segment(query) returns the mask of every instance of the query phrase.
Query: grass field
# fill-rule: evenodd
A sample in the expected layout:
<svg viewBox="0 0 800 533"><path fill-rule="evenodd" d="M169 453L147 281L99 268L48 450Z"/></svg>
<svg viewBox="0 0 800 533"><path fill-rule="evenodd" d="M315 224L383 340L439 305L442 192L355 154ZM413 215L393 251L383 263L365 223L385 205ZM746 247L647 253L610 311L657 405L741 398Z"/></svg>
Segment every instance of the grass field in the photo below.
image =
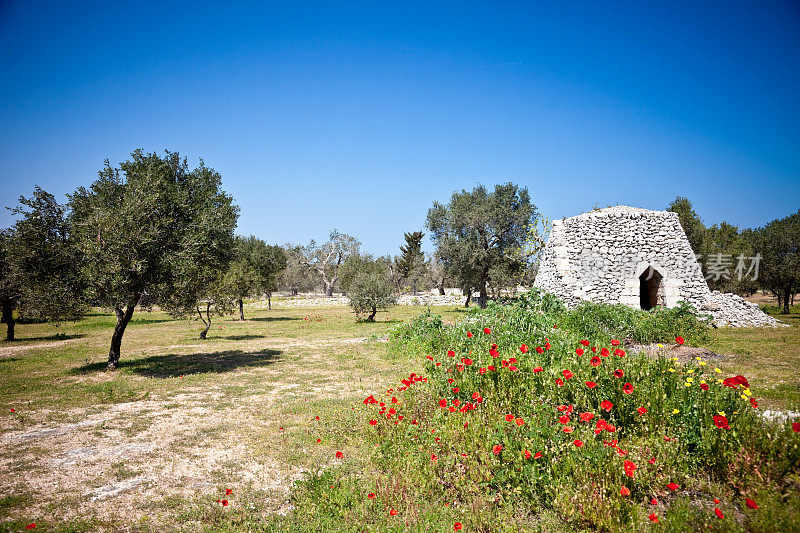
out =
<svg viewBox="0 0 800 533"><path fill-rule="evenodd" d="M356 473L369 452L353 428L364 426L363 397L390 387L410 371L420 371L423 363L402 353L391 353L383 341L389 328L422 312L422 308L396 307L373 323L357 323L347 307L316 309L246 310L248 321L238 322L231 317L216 321L206 341L200 341L198 322L176 321L161 313L136 313L125 335L120 369L114 373L103 370L114 318L109 314L94 314L75 324L24 324L17 327L18 342L0 344L0 529L18 530L35 521L37 529L73 531L118 530L232 530L239 531L281 529L285 515L291 515L290 495L294 483L304 472L341 462ZM727 373L745 373L762 407L785 410L800 405L800 314L796 307L788 328L717 330L706 347L722 356L714 362ZM450 307L434 310L449 320L458 322L464 310ZM337 450L345 452L343 461L333 458Z"/></svg>

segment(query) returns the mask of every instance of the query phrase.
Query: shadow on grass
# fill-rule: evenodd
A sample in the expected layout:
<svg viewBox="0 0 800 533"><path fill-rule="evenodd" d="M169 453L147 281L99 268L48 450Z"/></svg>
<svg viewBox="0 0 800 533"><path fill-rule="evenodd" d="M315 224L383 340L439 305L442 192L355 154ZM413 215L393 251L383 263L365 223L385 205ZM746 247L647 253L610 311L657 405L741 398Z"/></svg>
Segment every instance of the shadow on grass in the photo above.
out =
<svg viewBox="0 0 800 533"><path fill-rule="evenodd" d="M250 318L246 321L261 322L266 322L289 321L295 321L301 319L298 317L288 317L283 316L279 317L264 317Z"/></svg>
<svg viewBox="0 0 800 533"><path fill-rule="evenodd" d="M27 337L23 338L17 337L13 342L27 342L48 341L52 341L69 340L73 339L82 338L86 336L85 334L64 334L58 333L52 335L37 337Z"/></svg>
<svg viewBox="0 0 800 533"><path fill-rule="evenodd" d="M163 378L178 377L183 375L230 372L242 368L253 368L267 366L280 360L281 351L268 349L252 352L244 352L240 350L231 350L207 353L198 353L179 355L171 354L152 356L130 361L120 360L120 371L148 377ZM90 363L74 369L68 373L75 375L104 371L107 363Z"/></svg>
<svg viewBox="0 0 800 533"><path fill-rule="evenodd" d="M268 335L246 334L239 335L233 335L218 337L214 337L217 339L238 341L243 340L250 340L266 338L268 337Z"/></svg>
<svg viewBox="0 0 800 533"><path fill-rule="evenodd" d="M15 357L11 357L7 358L0 358L0 363L7 362L21 361L20 360L22 359Z"/></svg>

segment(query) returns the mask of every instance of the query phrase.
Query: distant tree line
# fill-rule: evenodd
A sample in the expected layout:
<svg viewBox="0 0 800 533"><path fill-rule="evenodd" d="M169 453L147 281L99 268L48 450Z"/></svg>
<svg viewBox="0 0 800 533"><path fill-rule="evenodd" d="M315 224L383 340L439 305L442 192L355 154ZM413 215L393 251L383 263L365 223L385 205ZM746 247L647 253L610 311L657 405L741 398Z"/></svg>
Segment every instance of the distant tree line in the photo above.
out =
<svg viewBox="0 0 800 533"><path fill-rule="evenodd" d="M667 206L667 210L675 212L699 261L705 277L711 289L743 295L750 295L759 290L767 291L776 297L783 313L789 313L796 297L800 292L800 211L755 229L741 229L727 222L706 226L695 210L691 201L679 196Z"/></svg>

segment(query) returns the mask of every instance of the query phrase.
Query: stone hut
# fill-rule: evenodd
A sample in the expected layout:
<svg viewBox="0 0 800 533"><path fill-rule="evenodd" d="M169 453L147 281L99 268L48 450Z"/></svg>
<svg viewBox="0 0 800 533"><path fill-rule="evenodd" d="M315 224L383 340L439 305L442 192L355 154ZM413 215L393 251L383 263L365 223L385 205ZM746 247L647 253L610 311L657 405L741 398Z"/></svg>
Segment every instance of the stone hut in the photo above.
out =
<svg viewBox="0 0 800 533"><path fill-rule="evenodd" d="M676 212L649 210L626 206L615 206L553 221L551 234L543 253L534 286L558 296L569 308L584 300L615 304L622 304L647 310L657 306L675 307L683 299L701 312L711 314L717 325L778 325L777 321L760 311L757 306L737 296L710 291Z"/></svg>

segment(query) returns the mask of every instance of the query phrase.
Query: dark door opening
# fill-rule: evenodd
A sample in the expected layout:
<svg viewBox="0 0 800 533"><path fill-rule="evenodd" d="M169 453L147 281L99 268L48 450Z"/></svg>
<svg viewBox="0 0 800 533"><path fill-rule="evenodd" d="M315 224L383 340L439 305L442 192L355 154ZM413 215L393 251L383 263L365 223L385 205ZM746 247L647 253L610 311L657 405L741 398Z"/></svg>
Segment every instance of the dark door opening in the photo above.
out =
<svg viewBox="0 0 800 533"><path fill-rule="evenodd" d="M662 279L661 275L650 266L639 276L640 284L640 307L645 310L650 310L658 305L658 295Z"/></svg>

